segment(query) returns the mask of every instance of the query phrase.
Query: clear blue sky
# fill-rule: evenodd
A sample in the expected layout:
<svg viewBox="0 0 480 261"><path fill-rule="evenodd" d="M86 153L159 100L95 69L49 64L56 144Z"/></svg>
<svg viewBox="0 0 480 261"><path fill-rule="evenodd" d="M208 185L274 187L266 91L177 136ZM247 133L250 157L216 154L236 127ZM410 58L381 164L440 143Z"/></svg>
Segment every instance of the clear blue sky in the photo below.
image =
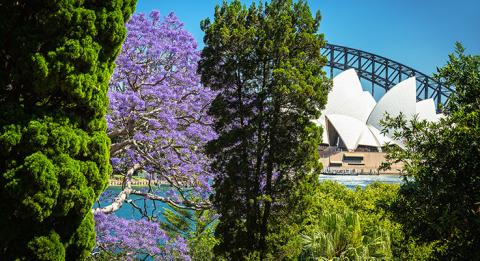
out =
<svg viewBox="0 0 480 261"><path fill-rule="evenodd" d="M359 49L381 55L410 66L427 74L435 72L437 67L443 66L448 59L447 55L453 51L455 41L460 41L466 49L466 53L480 54L480 0L362 0L308 0L312 11L320 10L322 17L320 32L324 33L328 42ZM222 0L138 0L136 11L147 13L154 9L160 11L163 16L173 11L185 24L185 28L193 34L201 47L203 34L199 25L200 21L207 17L212 17L215 5L221 4ZM252 0L242 0L247 5L251 4Z"/></svg>

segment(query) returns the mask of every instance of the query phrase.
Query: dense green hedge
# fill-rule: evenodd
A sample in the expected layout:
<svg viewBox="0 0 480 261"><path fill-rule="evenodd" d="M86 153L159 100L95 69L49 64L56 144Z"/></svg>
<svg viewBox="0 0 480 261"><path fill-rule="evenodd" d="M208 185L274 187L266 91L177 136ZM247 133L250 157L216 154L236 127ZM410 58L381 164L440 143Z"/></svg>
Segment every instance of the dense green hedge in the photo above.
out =
<svg viewBox="0 0 480 261"><path fill-rule="evenodd" d="M0 260L12 260L18 258L24 260L73 260L86 258L95 242L92 215L90 211L94 201L107 185L107 178L111 168L109 164L109 140L106 134L105 116L108 104L107 91L109 80L114 67L114 62L126 33L124 24L134 9L136 0L90 1L45 0L41 1L3 1L0 5L0 90L0 236Z"/></svg>

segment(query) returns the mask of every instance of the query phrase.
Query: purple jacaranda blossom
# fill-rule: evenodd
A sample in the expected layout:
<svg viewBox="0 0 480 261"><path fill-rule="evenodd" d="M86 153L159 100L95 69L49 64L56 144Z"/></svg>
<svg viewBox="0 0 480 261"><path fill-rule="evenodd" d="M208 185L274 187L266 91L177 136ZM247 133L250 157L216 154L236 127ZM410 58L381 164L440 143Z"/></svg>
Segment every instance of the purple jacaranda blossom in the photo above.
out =
<svg viewBox="0 0 480 261"><path fill-rule="evenodd" d="M140 257L144 259L147 255L155 260L175 260L178 256L184 260L190 260L188 253L188 249L185 239L180 237L174 238L170 238L157 222L149 221L145 219L135 220L124 219L113 215L108 215L101 212L95 213L95 226L97 237L97 248L111 253L120 254L126 260L133 260Z"/></svg>
<svg viewBox="0 0 480 261"><path fill-rule="evenodd" d="M98 199L98 202L109 202L113 201L115 197L116 197L118 193L112 190L107 190L103 192Z"/></svg>
<svg viewBox="0 0 480 261"><path fill-rule="evenodd" d="M109 134L112 140L112 166L115 174L124 174L136 163L140 164L144 171L151 173L146 176L171 185L174 189L193 188L189 196L206 201L211 190L213 174L209 167L210 161L202 152L204 145L209 141L217 137L211 126L212 120L205 111L217 93L201 85L200 77L197 73L197 63L200 57L196 42L191 34L184 29L183 25L173 13L162 18L158 11L154 11L148 16L141 14L134 15L126 25L128 32L121 52L116 61L116 67L110 83L110 109L107 117ZM176 192L171 195L174 199L182 198Z"/></svg>
<svg viewBox="0 0 480 261"><path fill-rule="evenodd" d="M204 144L217 137L212 127L213 119L205 112L216 95L214 91L201 85L200 77L197 73L197 64L200 58L197 44L191 34L184 29L183 25L173 13L163 17L156 10L149 14L135 14L127 24L127 36L121 52L116 61L116 66L109 87L110 106L107 117L108 132L112 142L111 153L111 162L114 174L125 175L135 165L140 165L144 176L160 183L169 185L169 189L164 193L158 194L160 190L153 189L152 193L167 198L171 202L181 205L183 200L200 203L207 200L212 191L212 182L214 175L210 168L210 160L203 152ZM149 256L161 260L190 260L185 239L181 237L169 238L158 222L153 222L144 218L140 220L127 220L118 217L114 214L106 215L99 212L95 214L98 248L126 255L126 259L133 259L139 256ZM144 189L140 192L151 192Z"/></svg>

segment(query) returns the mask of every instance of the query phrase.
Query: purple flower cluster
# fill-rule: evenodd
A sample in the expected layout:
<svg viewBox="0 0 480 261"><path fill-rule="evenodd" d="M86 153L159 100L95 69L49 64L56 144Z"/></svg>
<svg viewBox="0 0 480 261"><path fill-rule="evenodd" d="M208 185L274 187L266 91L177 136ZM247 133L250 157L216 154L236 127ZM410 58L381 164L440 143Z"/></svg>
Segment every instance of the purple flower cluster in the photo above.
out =
<svg viewBox="0 0 480 261"><path fill-rule="evenodd" d="M121 53L117 58L115 70L110 83L110 111L107 118L109 133L116 133L111 135L112 141L112 164L116 173L123 174L136 163L140 164L150 177L167 183L177 190L188 187L194 189L190 196L203 199L207 199L212 190L211 186L213 175L209 168L210 161L202 152L204 144L217 137L211 126L213 120L206 114L206 110L215 96L215 92L202 86L197 71L197 63L200 57L195 40L190 33L183 29L183 25L173 13L161 18L159 12L152 12L148 17L143 14L134 15L127 25L128 34Z"/></svg>
<svg viewBox="0 0 480 261"><path fill-rule="evenodd" d="M159 223L149 221L144 219L138 220L131 220L120 218L114 215L108 215L101 212L95 213L95 227L97 235L97 248L112 253L119 253L126 259L133 259L140 256L144 257L149 256L157 260L174 260L177 258L184 260L190 260L188 253L188 248L185 239L180 237L174 238L169 238L165 231L161 229Z"/></svg>
<svg viewBox="0 0 480 261"><path fill-rule="evenodd" d="M98 201L99 202L103 203L106 202L112 202L114 200L117 195L118 197L118 192L117 192L113 190L106 190L99 196Z"/></svg>

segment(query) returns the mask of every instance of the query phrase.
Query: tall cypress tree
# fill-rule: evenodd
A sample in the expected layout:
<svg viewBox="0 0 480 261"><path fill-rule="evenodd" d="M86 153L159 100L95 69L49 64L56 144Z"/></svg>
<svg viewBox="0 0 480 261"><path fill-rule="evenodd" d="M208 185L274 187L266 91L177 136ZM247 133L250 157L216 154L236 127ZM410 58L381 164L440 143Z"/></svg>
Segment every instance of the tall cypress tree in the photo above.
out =
<svg viewBox="0 0 480 261"><path fill-rule="evenodd" d="M111 168L109 164L109 140L106 134L107 89L115 58L119 52L126 33L124 24L134 9L136 0L114 0L108 1L86 0L77 1L57 0L42 0L28 1L0 1L0 214L0 260L71 260L84 259L89 253L95 242L91 209L94 201L106 186Z"/></svg>
<svg viewBox="0 0 480 261"><path fill-rule="evenodd" d="M321 68L326 62L319 49L324 45L323 35L318 33L320 18L319 12L313 17L305 1L273 0L268 4L251 5L248 9L236 0L216 7L213 23L208 18L201 23L205 45L199 67L203 84L219 92L208 113L216 118L215 127L220 137L208 144L207 151L214 159L212 166L219 174L214 185L216 192L212 199L215 207L221 216L216 232L222 243L216 248L217 253L235 260L250 257L264 258L270 252L275 252L267 241L273 232L272 221L279 215L284 215L291 207L290 194L297 184L306 180L317 181L310 176L320 168L317 149L321 139L321 130L310 121L319 117L320 111L325 105L330 83Z"/></svg>

